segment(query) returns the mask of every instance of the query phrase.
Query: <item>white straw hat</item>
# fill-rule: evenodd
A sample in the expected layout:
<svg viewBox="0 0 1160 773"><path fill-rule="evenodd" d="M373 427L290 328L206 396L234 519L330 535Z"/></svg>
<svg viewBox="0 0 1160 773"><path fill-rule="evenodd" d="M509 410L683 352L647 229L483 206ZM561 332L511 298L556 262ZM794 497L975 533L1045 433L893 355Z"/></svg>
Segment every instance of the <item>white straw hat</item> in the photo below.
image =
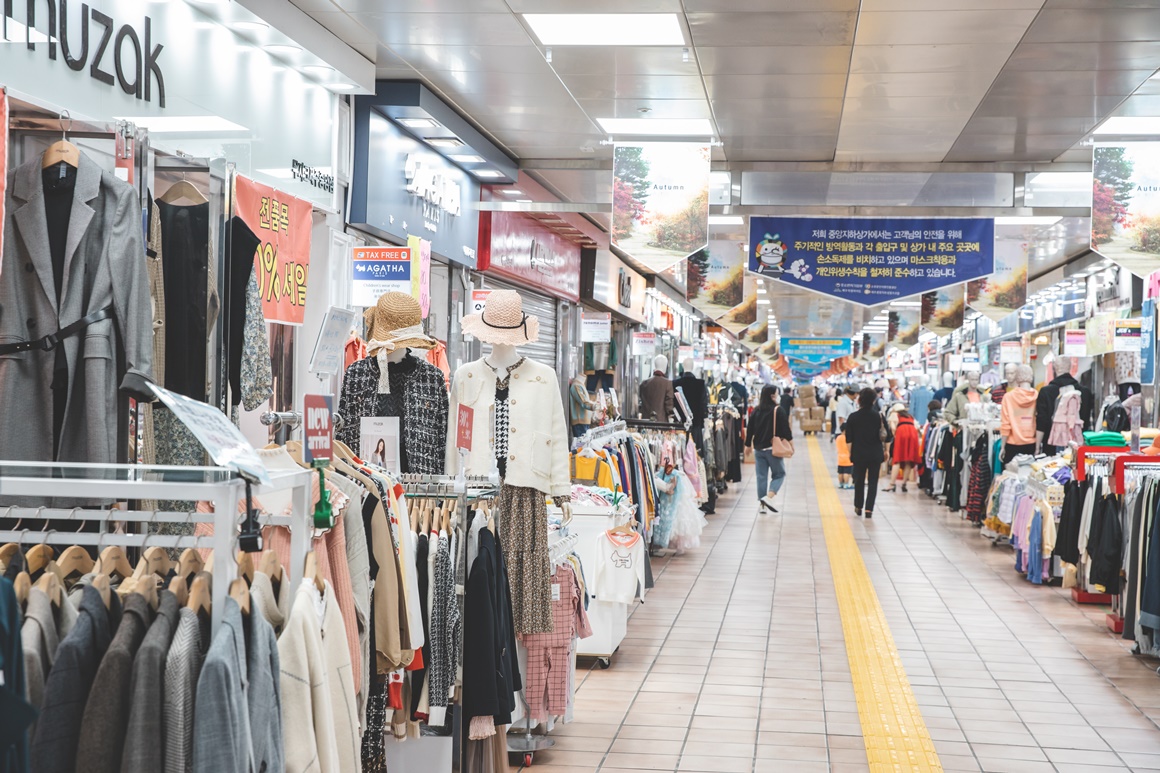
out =
<svg viewBox="0 0 1160 773"><path fill-rule="evenodd" d="M517 346L536 341L539 333L539 318L523 313L522 298L515 290L494 290L488 295L482 313L465 316L461 321L462 331L473 336L485 343Z"/></svg>

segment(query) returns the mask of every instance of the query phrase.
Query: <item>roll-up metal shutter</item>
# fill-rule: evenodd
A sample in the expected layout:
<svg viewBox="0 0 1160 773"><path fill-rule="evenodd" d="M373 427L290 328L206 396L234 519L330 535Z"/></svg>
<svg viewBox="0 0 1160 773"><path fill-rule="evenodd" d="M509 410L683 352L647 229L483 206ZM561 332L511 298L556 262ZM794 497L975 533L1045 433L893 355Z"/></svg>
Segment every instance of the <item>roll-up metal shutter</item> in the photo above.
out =
<svg viewBox="0 0 1160 773"><path fill-rule="evenodd" d="M524 313L539 318L539 335L536 342L519 346L519 351L524 356L557 369L558 328L557 309L558 301L554 298L501 281L497 281L489 277L485 277L482 289L508 289L517 291L522 299ZM483 344L484 355L490 352L490 346Z"/></svg>

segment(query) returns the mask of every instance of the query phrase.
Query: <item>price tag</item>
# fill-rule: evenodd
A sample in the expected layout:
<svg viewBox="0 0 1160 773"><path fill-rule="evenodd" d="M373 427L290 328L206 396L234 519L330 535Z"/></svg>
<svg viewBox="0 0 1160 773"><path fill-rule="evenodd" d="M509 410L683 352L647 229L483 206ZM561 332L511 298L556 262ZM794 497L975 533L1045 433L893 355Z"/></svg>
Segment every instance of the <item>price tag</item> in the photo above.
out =
<svg viewBox="0 0 1160 773"><path fill-rule="evenodd" d="M553 602L560 600L561 596L561 586L557 583L553 583L551 586L551 594Z"/></svg>
<svg viewBox="0 0 1160 773"><path fill-rule="evenodd" d="M150 384L153 393L190 431L206 450L217 465L234 470L248 479L265 484L270 482L270 478L257 453L234 424L217 408L170 391L154 384Z"/></svg>
<svg viewBox="0 0 1160 773"><path fill-rule="evenodd" d="M332 458L332 412L333 398L328 395L305 395L303 413L305 442L304 447L304 460L315 467L328 467Z"/></svg>
<svg viewBox="0 0 1160 773"><path fill-rule="evenodd" d="M472 448L473 434L474 409L469 406L461 405L458 408L457 421L456 444L457 449L464 451L470 452Z"/></svg>

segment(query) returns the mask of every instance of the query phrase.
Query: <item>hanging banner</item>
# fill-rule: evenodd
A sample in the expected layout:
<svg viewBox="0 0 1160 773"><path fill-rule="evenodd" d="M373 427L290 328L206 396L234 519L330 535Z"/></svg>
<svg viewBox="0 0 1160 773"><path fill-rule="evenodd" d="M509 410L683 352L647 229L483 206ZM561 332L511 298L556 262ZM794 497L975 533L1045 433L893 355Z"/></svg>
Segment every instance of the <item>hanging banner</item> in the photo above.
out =
<svg viewBox="0 0 1160 773"><path fill-rule="evenodd" d="M1115 319L1113 325L1113 352L1140 352L1142 348L1142 318L1131 318L1129 319Z"/></svg>
<svg viewBox="0 0 1160 773"><path fill-rule="evenodd" d="M422 318L426 319L430 305L430 280L431 242L416 236L408 236L408 246L411 251L411 293L420 303Z"/></svg>
<svg viewBox="0 0 1160 773"><path fill-rule="evenodd" d="M653 357L656 352L656 333L650 332L634 332L632 335L632 352L633 356L640 356Z"/></svg>
<svg viewBox="0 0 1160 773"><path fill-rule="evenodd" d="M992 275L967 283L967 304L992 320L999 321L1025 306L1027 299L1028 253L1029 242L1003 239L994 241L994 270Z"/></svg>
<svg viewBox="0 0 1160 773"><path fill-rule="evenodd" d="M746 246L743 242L724 240L714 240L709 242L708 250L699 251L689 258L687 273L687 297L691 304L712 318L719 317L741 303L744 298Z"/></svg>
<svg viewBox="0 0 1160 773"><path fill-rule="evenodd" d="M302 325L306 301L310 254L310 240L312 224L312 204L239 175L235 179L235 212L260 240L254 258L265 318L269 322L296 325Z"/></svg>
<svg viewBox="0 0 1160 773"><path fill-rule="evenodd" d="M735 335L740 335L743 331L756 322L758 307L758 278L754 275L746 272L743 282L743 296L741 302L715 320L719 324Z"/></svg>
<svg viewBox="0 0 1160 773"><path fill-rule="evenodd" d="M1141 330L1142 346L1140 351L1141 357L1141 384L1152 386L1155 382L1156 344L1156 303L1155 299L1144 300L1142 307L1142 323Z"/></svg>
<svg viewBox="0 0 1160 773"><path fill-rule="evenodd" d="M1005 341L1000 343L999 352L999 364L1009 364L1007 363L1019 364L1023 364L1023 349L1021 341Z"/></svg>
<svg viewBox="0 0 1160 773"><path fill-rule="evenodd" d="M868 333L869 343L866 349L865 357L869 360L882 359L885 355L887 342L885 333Z"/></svg>
<svg viewBox="0 0 1160 773"><path fill-rule="evenodd" d="M941 337L949 335L963 326L965 310L965 285L956 284L922 295L922 307L921 326L930 332Z"/></svg>
<svg viewBox="0 0 1160 773"><path fill-rule="evenodd" d="M888 343L900 349L906 349L917 344L920 331L921 309L917 308L911 309L897 309L889 312L888 333Z"/></svg>
<svg viewBox="0 0 1160 773"><path fill-rule="evenodd" d="M1091 228L1091 249L1118 264L1137 276L1144 278L1160 268L1160 143L1128 143L1120 145L1098 146L1093 149L1093 182Z"/></svg>
<svg viewBox="0 0 1160 773"><path fill-rule="evenodd" d="M1117 315L1113 313L1104 313L1095 315L1087 320L1085 331L1086 335L1086 356L1092 356L1101 355L1112 351L1114 344L1114 325Z"/></svg>
<svg viewBox="0 0 1160 773"><path fill-rule="evenodd" d="M585 343L607 343L611 341L612 332L611 313L584 311L581 317L581 341Z"/></svg>
<svg viewBox="0 0 1160 773"><path fill-rule="evenodd" d="M1086 330L1078 329L1069 329L1064 331L1064 340L1063 355L1070 357L1081 357L1087 355L1087 334Z"/></svg>
<svg viewBox="0 0 1160 773"><path fill-rule="evenodd" d="M948 218L939 219L821 218L750 217L749 270L799 287L866 306L874 305L988 275L993 271L994 222L990 219Z"/></svg>
<svg viewBox="0 0 1160 773"><path fill-rule="evenodd" d="M850 356L851 350L851 340L847 338L792 338L782 337L780 341L780 350L781 354L797 361L825 365L840 357Z"/></svg>
<svg viewBox="0 0 1160 773"><path fill-rule="evenodd" d="M635 145L617 145L614 149L614 172L612 244L656 272L662 272L708 245L708 229L710 166L710 149L708 145L692 143L647 143Z"/></svg>
<svg viewBox="0 0 1160 773"><path fill-rule="evenodd" d="M376 304L380 296L388 292L400 292L410 294L412 290L412 250L408 247L383 246L355 247L352 251L352 284L351 305L358 307L370 307Z"/></svg>

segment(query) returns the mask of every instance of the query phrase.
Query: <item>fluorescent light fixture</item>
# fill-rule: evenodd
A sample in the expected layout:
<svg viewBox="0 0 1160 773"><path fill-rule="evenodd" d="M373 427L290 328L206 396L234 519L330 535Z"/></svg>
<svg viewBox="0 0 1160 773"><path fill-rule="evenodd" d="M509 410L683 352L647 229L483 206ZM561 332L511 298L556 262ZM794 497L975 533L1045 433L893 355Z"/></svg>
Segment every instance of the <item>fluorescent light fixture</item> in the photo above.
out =
<svg viewBox="0 0 1160 773"><path fill-rule="evenodd" d="M710 215L708 221L710 225L744 225L744 218L739 215Z"/></svg>
<svg viewBox="0 0 1160 773"><path fill-rule="evenodd" d="M503 173L496 170L488 169L484 169L480 170L473 170L472 173L479 177L486 178L500 178L504 176Z"/></svg>
<svg viewBox="0 0 1160 773"><path fill-rule="evenodd" d="M1061 220L1062 216L1028 216L1026 217L998 217L994 219L995 225L1053 225Z"/></svg>
<svg viewBox="0 0 1160 773"><path fill-rule="evenodd" d="M264 22L258 21L251 21L250 20L233 22L230 26L235 30L247 32L258 32L269 29L269 25Z"/></svg>
<svg viewBox="0 0 1160 773"><path fill-rule="evenodd" d="M618 118L597 118L596 120L608 134L634 135L699 136L708 137L714 134L711 122L707 119Z"/></svg>
<svg viewBox="0 0 1160 773"><path fill-rule="evenodd" d="M425 129L438 127L439 125L436 121L426 118L402 118L397 120L400 124L408 128Z"/></svg>
<svg viewBox="0 0 1160 773"><path fill-rule="evenodd" d="M337 82L333 83L324 83L323 86L327 89L333 92L352 92L358 90L359 87L355 84L347 82Z"/></svg>
<svg viewBox="0 0 1160 773"><path fill-rule="evenodd" d="M486 160L481 156L470 154L461 154L457 155L449 155L450 159L459 163L482 163Z"/></svg>
<svg viewBox="0 0 1160 773"><path fill-rule="evenodd" d="M504 188L499 191L505 195L514 196L522 196L525 194L520 189L514 188Z"/></svg>
<svg viewBox="0 0 1160 773"><path fill-rule="evenodd" d="M334 68L328 65L322 65L315 64L311 65L305 65L298 69L304 72L316 76L323 76L335 71Z"/></svg>
<svg viewBox="0 0 1160 773"><path fill-rule="evenodd" d="M1094 130L1092 134L1129 135L1160 135L1160 117L1141 117L1115 116L1108 119Z"/></svg>
<svg viewBox="0 0 1160 773"><path fill-rule="evenodd" d="M189 2L193 2L198 4L207 5L227 4L231 0L189 0Z"/></svg>
<svg viewBox="0 0 1160 773"><path fill-rule="evenodd" d="M202 116L168 116L144 116L134 117L118 116L115 120L123 120L154 133L172 133L177 134L207 132L231 132L248 131L248 128L216 115Z"/></svg>
<svg viewBox="0 0 1160 773"><path fill-rule="evenodd" d="M272 54L283 56L292 56L302 51L301 47L291 44L272 44L263 46L264 50Z"/></svg>
<svg viewBox="0 0 1160 773"><path fill-rule="evenodd" d="M615 13L611 14L523 14L524 18L543 46L686 46L686 42L677 14L640 14Z"/></svg>
<svg viewBox="0 0 1160 773"><path fill-rule="evenodd" d="M521 199L514 200L518 203L532 203L532 199L523 198Z"/></svg>
<svg viewBox="0 0 1160 773"><path fill-rule="evenodd" d="M445 149L455 149L465 146L462 141L454 137L444 138L432 138L428 137L423 140L433 147Z"/></svg>

